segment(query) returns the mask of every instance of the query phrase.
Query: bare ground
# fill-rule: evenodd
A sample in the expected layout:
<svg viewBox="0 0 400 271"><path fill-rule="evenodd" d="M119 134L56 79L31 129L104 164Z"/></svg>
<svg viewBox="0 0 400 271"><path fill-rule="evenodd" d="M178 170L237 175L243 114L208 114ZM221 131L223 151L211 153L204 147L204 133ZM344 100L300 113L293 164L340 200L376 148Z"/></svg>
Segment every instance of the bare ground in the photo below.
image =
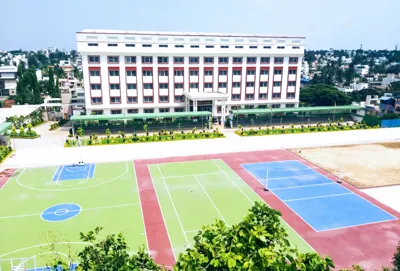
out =
<svg viewBox="0 0 400 271"><path fill-rule="evenodd" d="M359 188L367 188L385 186L400 184L400 142L394 142L392 143L386 143L330 147L302 149L299 154L300 149L290 150L300 156L336 175L339 175L340 164L342 164L342 175L343 179Z"/></svg>

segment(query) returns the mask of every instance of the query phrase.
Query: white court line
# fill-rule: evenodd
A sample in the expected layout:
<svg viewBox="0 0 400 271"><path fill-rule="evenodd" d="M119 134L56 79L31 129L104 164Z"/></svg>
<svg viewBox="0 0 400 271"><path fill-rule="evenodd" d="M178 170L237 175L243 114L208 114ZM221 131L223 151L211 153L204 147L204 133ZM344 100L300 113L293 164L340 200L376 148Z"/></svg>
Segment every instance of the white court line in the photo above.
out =
<svg viewBox="0 0 400 271"><path fill-rule="evenodd" d="M310 197L294 199L284 200L281 200L285 202L290 202L304 200L308 200L322 198L333 197L347 195L354 194L352 193L341 193L339 194L328 195L320 196Z"/></svg>
<svg viewBox="0 0 400 271"><path fill-rule="evenodd" d="M17 172L18 171L20 170L18 169L16 169L10 177L2 187L0 187L0 191L10 182L12 177L14 177L14 176ZM21 171L22 173L25 169ZM6 168L5 170L7 170Z"/></svg>
<svg viewBox="0 0 400 271"><path fill-rule="evenodd" d="M310 185L294 186L290 187L276 188L273 189L269 188L271 190L275 190L273 191L280 190L293 189L307 187L320 186L329 185L333 185L335 184L336 186L336 183L332 182L328 183L314 184ZM263 180L267 180L265 179L260 179Z"/></svg>
<svg viewBox="0 0 400 271"><path fill-rule="evenodd" d="M348 226L333 228L322 230L316 231L319 232L324 232L328 231L344 229L356 227L360 227L360 226L376 224L387 222L398 220L397 218L393 219L390 219L378 221L372 222L367 223L359 224Z"/></svg>
<svg viewBox="0 0 400 271"><path fill-rule="evenodd" d="M169 190L166 182L164 178L160 168L158 164L157 163L157 167L160 173L161 177L162 180L164 184L166 189L173 208L177 218L179 224L183 234L185 238L186 243L189 247L190 249L190 244L185 233L185 231L183 227L182 223L180 219L176 208Z"/></svg>
<svg viewBox="0 0 400 271"><path fill-rule="evenodd" d="M58 166L57 169L54 174L51 180L53 181L51 182L55 181L53 182L57 182L57 180L55 180L55 178L58 172L59 175L60 166Z"/></svg>
<svg viewBox="0 0 400 271"><path fill-rule="evenodd" d="M185 231L185 233L192 233L196 232L196 233L200 231L200 228L199 230L195 230Z"/></svg>
<svg viewBox="0 0 400 271"><path fill-rule="evenodd" d="M164 176L164 179L177 178L192 177L196 178L194 177L199 176L212 175L223 174L223 172L213 172L211 173L207 173L197 174L185 175L169 176Z"/></svg>
<svg viewBox="0 0 400 271"><path fill-rule="evenodd" d="M58 173L58 178L57 176L56 182L60 180L59 179L64 169L64 164L61 169L59 175Z"/></svg>
<svg viewBox="0 0 400 271"><path fill-rule="evenodd" d="M201 187L204 192L214 207L217 212L220 216L226 225L229 226L229 225L226 221L224 217L223 217L221 213L211 198L201 183L198 179L199 178L195 177L196 180Z"/></svg>
<svg viewBox="0 0 400 271"><path fill-rule="evenodd" d="M92 164L90 164L89 169L87 175L86 180L88 180L90 176L90 172L92 167Z"/></svg>
<svg viewBox="0 0 400 271"><path fill-rule="evenodd" d="M183 163L191 163L200 162L211 161L208 159L200 159L202 160L198 160L184 161L178 161L168 162L153 164L148 164L151 165L166 165L170 164Z"/></svg>
<svg viewBox="0 0 400 271"><path fill-rule="evenodd" d="M269 180L273 180L277 179L277 180L281 179L285 179L297 177L313 176L317 176L322 174L305 174L303 175L296 175L281 177L270 177ZM262 180L267 180L265 179L259 179Z"/></svg>

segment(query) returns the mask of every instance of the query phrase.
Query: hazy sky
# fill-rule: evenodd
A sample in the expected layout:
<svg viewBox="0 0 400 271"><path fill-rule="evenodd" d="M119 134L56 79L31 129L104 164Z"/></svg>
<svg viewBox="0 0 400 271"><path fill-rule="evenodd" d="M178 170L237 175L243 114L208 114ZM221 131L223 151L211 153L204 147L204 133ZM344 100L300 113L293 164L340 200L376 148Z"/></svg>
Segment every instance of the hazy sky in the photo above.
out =
<svg viewBox="0 0 400 271"><path fill-rule="evenodd" d="M394 49L395 45L400 43L400 0L238 0L73 0L0 0L1 13L0 50L21 49L40 49L54 46L63 49L76 49L76 32L89 28L132 30L207 32L215 32L303 36L307 38L307 48L311 49L346 48L359 48L362 43L364 49Z"/></svg>

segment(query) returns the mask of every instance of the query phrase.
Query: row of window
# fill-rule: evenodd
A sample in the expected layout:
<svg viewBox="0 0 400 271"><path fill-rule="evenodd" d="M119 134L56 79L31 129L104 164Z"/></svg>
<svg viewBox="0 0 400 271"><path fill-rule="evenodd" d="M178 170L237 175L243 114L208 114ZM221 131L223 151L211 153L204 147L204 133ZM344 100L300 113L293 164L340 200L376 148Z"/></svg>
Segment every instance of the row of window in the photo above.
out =
<svg viewBox="0 0 400 271"><path fill-rule="evenodd" d="M177 95L175 96L174 97L174 102L179 103L184 102L184 96L182 95ZM150 103L154 102L154 97L152 96L144 96L143 98L143 102L146 103ZM91 100L92 104L101 104L102 102L102 98L100 97L92 97ZM121 103L121 97L110 97L110 103L115 104ZM169 96L159 96L159 102L162 103L168 103L169 101ZM231 96L231 100L234 101L239 101L241 98L241 94L232 94ZM137 97L127 97L127 103L137 103L138 101ZM255 94L245 94L245 100L254 100L255 96ZM258 99L266 99L268 98L267 93L259 93L258 95ZM281 93L272 93L272 99L280 99L281 97ZM286 98L291 99L295 98L295 93L286 93Z"/></svg>
<svg viewBox="0 0 400 271"><path fill-rule="evenodd" d="M120 56L108 56L107 59L108 63L118 64L120 60ZM135 64L137 60L135 56L125 56L125 63L130 64ZM100 63L100 56L88 56L88 63ZM157 64L169 64L169 57L157 57ZM149 64L153 63L153 56L142 56L142 63ZM173 57L173 64L184 64L184 57ZM229 57L218 57L218 64L229 64ZM246 57L246 64L257 64L257 57ZM189 57L189 64L198 64L201 57ZM243 57L232 57L233 64L243 64ZM204 57L204 64L213 64L215 57ZM274 57L274 64L284 64L284 57ZM260 57L260 64L266 64L270 63L270 57ZM298 57L289 57L289 64L298 64Z"/></svg>
<svg viewBox="0 0 400 271"><path fill-rule="evenodd" d="M251 45L247 46L245 47L251 49L256 49L260 48L267 49L272 49L272 46L264 46L260 47L256 45ZM146 48L152 48L154 44L141 44L141 47ZM118 47L119 43L108 43L107 46L110 47ZM89 48L90 47L97 47L100 45L97 43L88 43ZM167 44L159 44L158 47L161 48L167 48L170 46ZM185 48L185 45L181 44L177 44L173 46L176 48ZM228 49L231 47L228 45L220 45L219 48L224 49ZM125 47L136 47L136 44L128 43L129 44L125 44ZM214 45L206 45L205 48L210 49L216 48L216 46ZM237 49L241 49L245 48L243 45L235 45L234 48ZM190 45L190 48L200 48L200 45ZM277 46L277 49L286 49L286 46ZM291 46L292 49L300 49L300 46Z"/></svg>
<svg viewBox="0 0 400 271"><path fill-rule="evenodd" d="M109 70L109 76L119 76L120 72L117 70ZM90 70L90 76L100 76L100 70ZM143 70L143 76L153 76L153 70ZM174 70L174 76L184 76L184 70ZM168 70L160 70L158 73L159 76L169 76ZM125 75L129 77L137 75L136 71L128 70ZM198 76L200 71L196 70L190 70L189 73L190 76ZM260 75L269 75L269 70L267 69L260 69ZM204 70L204 76L213 76L213 71L211 70ZM229 71L225 70L219 70L218 73L221 76L227 76ZM246 71L246 75L255 75L256 70L250 69ZM274 69L274 75L282 75L283 70L279 69ZM243 71L239 70L233 70L233 75L241 75ZM295 75L297 72L297 70L288 70L289 75Z"/></svg>
<svg viewBox="0 0 400 271"><path fill-rule="evenodd" d="M131 83L127 85L127 89L132 90L136 90L137 88L137 84ZM110 84L109 87L112 90L119 90L120 88L120 84ZM94 90L100 90L101 88L101 84L91 84L91 89ZM153 89L153 84L151 83L147 83L143 84L143 89ZM159 85L159 89L169 89L169 85L164 83L160 83ZM199 83L190 83L189 86L191 89L195 89L199 88ZM175 89L183 89L184 84L180 83L175 83L174 86ZM240 88L241 86L241 82L233 82L232 84L232 88ZM222 82L218 83L218 88L227 88L227 83L225 82ZM274 81L273 83L273 87L281 87L281 81ZM268 87L268 83L267 81L264 81L260 82L260 87ZM294 87L296 86L296 82L294 81L288 81L288 86L290 87ZM204 83L204 88L213 88L213 83ZM255 82L246 82L246 87L253 87L255 86Z"/></svg>

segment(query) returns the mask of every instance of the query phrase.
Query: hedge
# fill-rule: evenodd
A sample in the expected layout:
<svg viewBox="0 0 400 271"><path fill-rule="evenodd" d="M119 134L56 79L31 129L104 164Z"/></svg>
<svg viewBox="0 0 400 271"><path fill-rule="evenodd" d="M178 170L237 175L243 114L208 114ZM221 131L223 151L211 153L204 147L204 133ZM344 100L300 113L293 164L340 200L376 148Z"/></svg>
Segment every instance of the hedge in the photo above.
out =
<svg viewBox="0 0 400 271"><path fill-rule="evenodd" d="M9 156L12 151L12 148L11 147L3 146L1 144L0 149L0 162L2 162Z"/></svg>

